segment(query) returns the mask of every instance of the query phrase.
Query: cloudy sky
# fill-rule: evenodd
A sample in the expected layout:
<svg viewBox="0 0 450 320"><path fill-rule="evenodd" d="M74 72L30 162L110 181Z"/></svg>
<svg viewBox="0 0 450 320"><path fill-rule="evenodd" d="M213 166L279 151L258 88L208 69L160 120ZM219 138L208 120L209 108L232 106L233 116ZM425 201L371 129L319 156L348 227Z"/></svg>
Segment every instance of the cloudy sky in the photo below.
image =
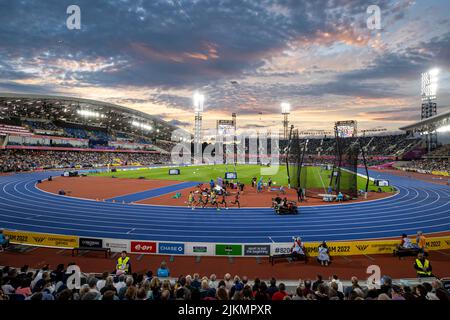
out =
<svg viewBox="0 0 450 320"><path fill-rule="evenodd" d="M450 110L450 0L368 0L148 0L104 0L100 1L62 0L0 0L0 92L55 94L108 101L157 115L189 130L193 128L192 91L199 90L206 95L205 127L214 127L215 119L230 119L232 111L238 113L238 125L242 128L256 127L281 128L280 104L283 100L292 104L291 121L302 129L330 129L336 120L357 120L363 129L384 128L393 131L420 118L420 73L434 67L441 69L438 91L439 112ZM66 23L68 5L77 4L81 10L81 30L68 30ZM381 30L371 30L367 27L368 5L378 5L381 10Z"/></svg>

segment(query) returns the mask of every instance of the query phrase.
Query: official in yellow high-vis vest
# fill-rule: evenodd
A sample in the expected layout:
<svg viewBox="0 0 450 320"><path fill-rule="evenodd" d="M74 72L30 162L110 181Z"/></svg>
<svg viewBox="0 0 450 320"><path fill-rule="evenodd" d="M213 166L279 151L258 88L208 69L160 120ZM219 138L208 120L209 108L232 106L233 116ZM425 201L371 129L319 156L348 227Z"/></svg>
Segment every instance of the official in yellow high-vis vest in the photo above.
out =
<svg viewBox="0 0 450 320"><path fill-rule="evenodd" d="M415 265L414 266L416 270L418 278L419 277L432 277L432 267L428 259L425 258L423 253L419 253L415 261Z"/></svg>
<svg viewBox="0 0 450 320"><path fill-rule="evenodd" d="M126 273L129 273L130 269L130 259L131 258L127 257L127 253L126 251L122 251L121 255L118 259L116 267L116 274L118 275Z"/></svg>

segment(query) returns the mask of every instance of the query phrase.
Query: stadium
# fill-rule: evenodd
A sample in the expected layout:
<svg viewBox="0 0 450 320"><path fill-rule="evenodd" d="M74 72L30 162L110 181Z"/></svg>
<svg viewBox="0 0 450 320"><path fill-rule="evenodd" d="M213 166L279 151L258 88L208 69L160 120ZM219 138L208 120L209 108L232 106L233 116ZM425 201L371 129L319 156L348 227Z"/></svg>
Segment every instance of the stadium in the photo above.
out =
<svg viewBox="0 0 450 320"><path fill-rule="evenodd" d="M263 123L263 105L254 108L234 107L215 110L209 100L223 101L207 88L193 90L178 111L168 117L160 103L146 109L114 102L107 97L93 98L92 92L55 94L43 89L35 92L8 90L0 81L0 260L1 300L179 300L188 301L211 300L450 300L450 113L444 104L438 106L437 81L448 78L448 64L438 69L425 69L410 81L422 86L421 96L414 97L413 117L400 118L401 126L372 128L357 111L337 116L326 112L318 117L327 119L322 129L305 123L309 116L296 101L276 96L278 112L270 113L267 127L252 122ZM162 61L166 55L146 48L145 57ZM0 72L7 63L0 50ZM199 59L216 59L210 44L208 56ZM238 80L225 84L237 92ZM448 87L442 86L438 94L448 95ZM181 58L171 57L171 64L180 64ZM72 79L59 88L70 86Z"/></svg>

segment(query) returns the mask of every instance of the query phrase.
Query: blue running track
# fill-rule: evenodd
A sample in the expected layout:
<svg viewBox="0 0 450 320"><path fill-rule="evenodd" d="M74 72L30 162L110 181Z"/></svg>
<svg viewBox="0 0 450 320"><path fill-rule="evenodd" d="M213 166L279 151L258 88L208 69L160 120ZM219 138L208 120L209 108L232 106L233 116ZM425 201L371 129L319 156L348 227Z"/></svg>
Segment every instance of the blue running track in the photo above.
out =
<svg viewBox="0 0 450 320"><path fill-rule="evenodd" d="M152 198L164 195L170 193L175 192L179 190L196 186L200 183L197 182L185 182L172 185L153 189L131 194L108 199L108 201L112 201L130 203Z"/></svg>
<svg viewBox="0 0 450 320"><path fill-rule="evenodd" d="M301 235L305 241L366 239L371 238L397 237L402 233L412 234L420 230L428 233L450 231L450 187L376 172L370 174L375 178L387 178L400 191L397 195L376 201L350 204L301 208L300 216L276 216L271 209L254 209L250 208L223 210L219 212L213 209L198 209L194 211L181 207L136 205L107 202L98 202L49 194L36 188L36 180L48 178L49 172L20 174L0 177L0 227L19 230L94 237L165 241L233 243L269 243L269 236L276 242L290 242L293 235Z"/></svg>

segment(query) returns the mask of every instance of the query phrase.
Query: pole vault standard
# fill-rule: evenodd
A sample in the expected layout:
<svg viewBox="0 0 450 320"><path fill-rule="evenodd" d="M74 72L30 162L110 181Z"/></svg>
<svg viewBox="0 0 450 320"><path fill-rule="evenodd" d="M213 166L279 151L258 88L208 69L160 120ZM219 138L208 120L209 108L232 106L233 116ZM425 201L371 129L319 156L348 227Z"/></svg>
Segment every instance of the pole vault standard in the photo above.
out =
<svg viewBox="0 0 450 320"><path fill-rule="evenodd" d="M288 182L288 187L290 190L291 182L289 166L289 161L291 145L292 141L292 137L294 126L292 125L290 129L289 138L288 143L285 150L285 158L287 174Z"/></svg>
<svg viewBox="0 0 450 320"><path fill-rule="evenodd" d="M369 180L370 182L368 167L367 168L367 163L365 153L365 146L362 146L359 141L359 138L358 140L358 144L359 144L362 157L365 170L367 179L366 182L365 191L367 194L369 187Z"/></svg>

